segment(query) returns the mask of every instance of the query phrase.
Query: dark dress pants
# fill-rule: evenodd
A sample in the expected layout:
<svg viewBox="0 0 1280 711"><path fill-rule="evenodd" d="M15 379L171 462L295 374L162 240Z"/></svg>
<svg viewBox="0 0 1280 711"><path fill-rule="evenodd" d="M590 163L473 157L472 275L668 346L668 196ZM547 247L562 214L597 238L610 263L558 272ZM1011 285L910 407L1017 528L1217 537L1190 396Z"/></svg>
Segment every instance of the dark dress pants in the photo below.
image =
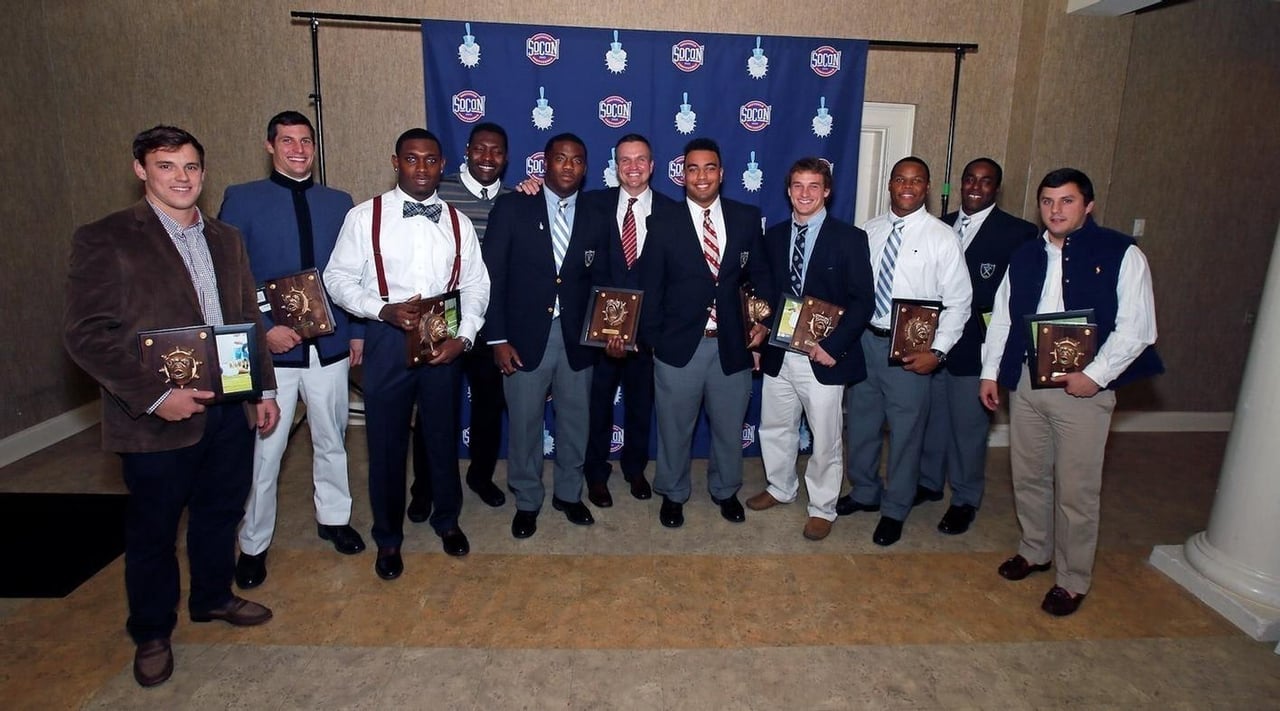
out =
<svg viewBox="0 0 1280 711"><path fill-rule="evenodd" d="M620 460L624 478L629 481L634 477L643 474L648 464L654 397L653 361L651 353L629 353L621 360L602 355L594 367L590 398L590 420L584 472L587 483L607 482L612 470L610 459L614 421L614 398L620 384L622 390L624 440Z"/></svg>
<svg viewBox="0 0 1280 711"><path fill-rule="evenodd" d="M470 463L467 474L468 479L492 481L501 444L502 416L505 406L501 373L494 363L492 348L484 344L477 344L460 358L470 393L470 410L468 446ZM423 441L424 435L422 418L415 420L413 431L414 476L410 489L413 498L432 500L431 479L426 466L427 457Z"/></svg>

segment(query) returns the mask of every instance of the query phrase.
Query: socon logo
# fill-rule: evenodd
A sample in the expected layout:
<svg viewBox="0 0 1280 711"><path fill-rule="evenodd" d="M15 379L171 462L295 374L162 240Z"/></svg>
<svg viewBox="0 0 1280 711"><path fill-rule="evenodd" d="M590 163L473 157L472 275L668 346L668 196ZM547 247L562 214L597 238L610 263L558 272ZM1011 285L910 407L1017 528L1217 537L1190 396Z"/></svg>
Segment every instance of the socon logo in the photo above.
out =
<svg viewBox="0 0 1280 711"><path fill-rule="evenodd" d="M610 447L610 453L616 453L622 450L624 443L624 432L623 428L615 424L612 428Z"/></svg>
<svg viewBox="0 0 1280 711"><path fill-rule="evenodd" d="M818 75L824 77L831 77L841 69L841 52L828 45L823 45L812 51L810 57L810 68Z"/></svg>
<svg viewBox="0 0 1280 711"><path fill-rule="evenodd" d="M755 427L749 424L744 422L742 428L742 448L746 449L755 443L756 437Z"/></svg>
<svg viewBox="0 0 1280 711"><path fill-rule="evenodd" d="M533 177L542 178L545 172L545 168L544 153L540 151L530 155L525 160L525 169L528 176Z"/></svg>
<svg viewBox="0 0 1280 711"><path fill-rule="evenodd" d="M693 72L702 66L706 48L693 40L685 39L672 46L672 62L680 70L686 72Z"/></svg>
<svg viewBox="0 0 1280 711"><path fill-rule="evenodd" d="M547 66L555 62L559 57L560 40L546 33L538 33L526 39L526 55L533 64L540 66Z"/></svg>
<svg viewBox="0 0 1280 711"><path fill-rule="evenodd" d="M632 113L632 102L616 95L612 95L600 101L598 106L599 110L599 119L607 126L611 128L619 128L625 125L630 121Z"/></svg>
<svg viewBox="0 0 1280 711"><path fill-rule="evenodd" d="M685 185L684 166L684 156L682 155L671 160L668 165L668 176L671 181L678 186L682 187Z"/></svg>
<svg viewBox="0 0 1280 711"><path fill-rule="evenodd" d="M468 123L475 123L485 116L486 97L468 89L458 93L452 97L452 112L459 120Z"/></svg>
<svg viewBox="0 0 1280 711"><path fill-rule="evenodd" d="M758 132L768 127L771 120L771 106L759 100L753 100L741 106L739 115L741 125L749 131Z"/></svg>

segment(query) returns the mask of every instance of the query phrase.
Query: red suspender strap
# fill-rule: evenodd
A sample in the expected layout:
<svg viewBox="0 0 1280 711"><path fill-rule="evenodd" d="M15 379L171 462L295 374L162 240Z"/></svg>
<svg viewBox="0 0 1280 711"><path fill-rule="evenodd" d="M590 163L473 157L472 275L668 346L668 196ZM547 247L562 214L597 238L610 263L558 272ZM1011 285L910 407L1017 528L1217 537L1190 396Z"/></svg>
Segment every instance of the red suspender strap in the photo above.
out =
<svg viewBox="0 0 1280 711"><path fill-rule="evenodd" d="M457 286L460 280L461 260L461 248L460 227L456 209L450 204L449 209L455 245L455 256L452 267L450 279L445 290L446 292L454 290Z"/></svg>
<svg viewBox="0 0 1280 711"><path fill-rule="evenodd" d="M376 273L380 296L384 302L389 302L389 293L380 247L380 233L382 202L382 195L374 197L372 220L372 244Z"/></svg>

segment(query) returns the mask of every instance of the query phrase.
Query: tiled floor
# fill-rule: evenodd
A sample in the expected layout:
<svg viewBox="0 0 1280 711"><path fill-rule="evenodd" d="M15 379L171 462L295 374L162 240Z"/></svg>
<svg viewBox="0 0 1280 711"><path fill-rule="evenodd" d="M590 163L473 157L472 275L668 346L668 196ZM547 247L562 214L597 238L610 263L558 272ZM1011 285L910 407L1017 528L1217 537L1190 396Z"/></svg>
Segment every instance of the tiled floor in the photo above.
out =
<svg viewBox="0 0 1280 711"><path fill-rule="evenodd" d="M1280 709L1280 662L1271 645L1250 640L1144 562L1154 544L1180 543L1205 526L1227 435L1116 433L1109 447L1099 559L1092 594L1075 616L1055 620L1037 609L1051 574L1012 584L995 575L994 568L1017 544L1006 449L991 450L985 506L969 534L949 538L933 530L946 502L917 507L899 544L885 550L870 543L874 513L839 520L828 540L816 543L802 539L803 504L749 513L746 524L727 524L703 492L686 506L687 525L673 532L658 525L656 501L638 502L615 483L615 507L596 511L596 526L576 528L547 506L535 537L518 542L507 532L513 508L488 509L469 492L462 520L474 552L464 560L446 557L428 526L410 524L403 578L387 583L373 575L373 552L345 558L315 536L309 481L309 447L305 428L296 435L281 483L281 512L266 583L248 596L274 608L275 619L260 629L180 622L174 636L177 669L171 681L153 689L140 689L130 675L132 648L124 632L123 565L120 559L64 600L0 600L0 708L50 708L702 709L1021 708ZM0 471L0 491L122 492L116 459L96 451L96 428ZM368 537L362 429L351 430L355 524ZM748 460L744 497L762 488L760 461ZM703 462L694 462L695 482L702 482Z"/></svg>

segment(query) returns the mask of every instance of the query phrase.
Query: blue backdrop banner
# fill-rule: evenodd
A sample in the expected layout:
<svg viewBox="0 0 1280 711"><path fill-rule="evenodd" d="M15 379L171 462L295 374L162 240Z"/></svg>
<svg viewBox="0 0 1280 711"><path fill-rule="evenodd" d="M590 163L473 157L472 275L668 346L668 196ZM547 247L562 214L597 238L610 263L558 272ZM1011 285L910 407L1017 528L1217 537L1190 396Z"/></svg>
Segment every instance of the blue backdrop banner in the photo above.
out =
<svg viewBox="0 0 1280 711"><path fill-rule="evenodd" d="M618 138L628 133L641 133L652 143L655 162L653 188L679 200L683 190L682 154L685 143L693 137L711 137L721 145L726 197L759 206L770 225L790 215L784 185L788 167L801 156L819 156L831 163L836 178L829 211L846 222L853 219L867 48L865 40L644 31L428 20L423 23L427 126L441 139L451 166L461 166L470 125L484 120L498 123L510 134L508 184L543 172L542 152L548 138L563 131L578 134L588 146L587 190L617 186L612 150Z"/></svg>
<svg viewBox="0 0 1280 711"><path fill-rule="evenodd" d="M651 142L655 163L652 188L673 198L683 199L683 146L694 137L711 137L721 146L725 197L759 206L768 225L790 218L785 182L789 167L799 157L818 156L830 163L835 182L828 210L845 221L853 221L867 48L864 40L649 31L427 20L422 23L427 126L440 138L451 172L465 170L465 144L472 126L482 120L499 124L509 133L507 185L544 172L543 150L548 138L567 131L579 135L589 149L585 190L618 186L612 148L625 133L640 133ZM758 456L757 428L760 412L760 381L757 376L743 432L744 454ZM693 457L706 457L709 450L705 419L701 417L693 439ZM548 402L544 450L549 457L554 453L554 411ZM616 455L626 434L615 425L613 448ZM462 423L469 423L469 388L465 388ZM801 427L802 451L810 449L807 428ZM469 431L462 430L463 456L468 456ZM620 398L615 400L615 423L622 423Z"/></svg>

